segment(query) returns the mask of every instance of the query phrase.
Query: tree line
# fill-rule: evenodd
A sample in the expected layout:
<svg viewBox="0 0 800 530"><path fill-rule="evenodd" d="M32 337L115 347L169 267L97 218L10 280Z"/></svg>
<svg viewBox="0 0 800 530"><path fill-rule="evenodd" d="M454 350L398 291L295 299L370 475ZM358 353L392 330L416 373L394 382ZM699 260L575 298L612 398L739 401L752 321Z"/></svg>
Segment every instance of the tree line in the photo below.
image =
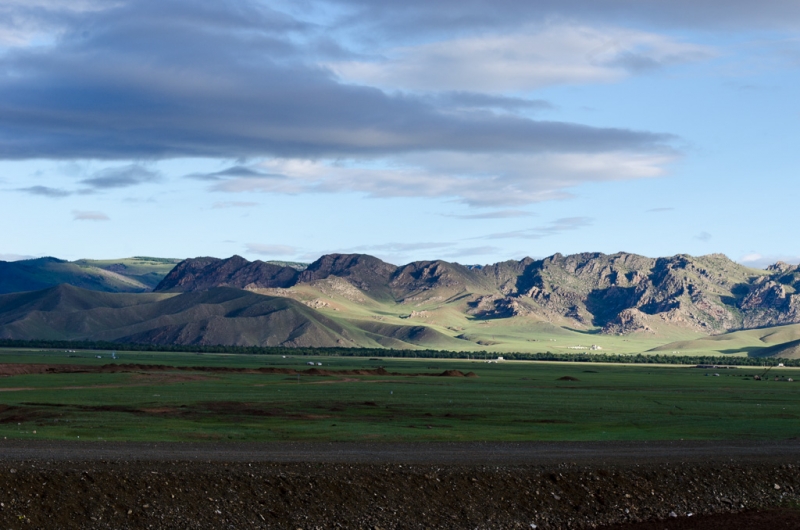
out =
<svg viewBox="0 0 800 530"><path fill-rule="evenodd" d="M108 342L104 341L20 340L0 339L0 348L50 349L55 350L81 350L151 352L220 353L233 354L310 356L421 358L495 360L501 355L505 360L580 362L654 364L717 365L746 366L774 366L782 362L785 366L800 367L800 359L676 355L654 354L573 353L527 353L519 352L501 353L484 351L472 352L437 350L407 350L364 348L322 348L300 347L295 348L250 346L212 345L164 345Z"/></svg>

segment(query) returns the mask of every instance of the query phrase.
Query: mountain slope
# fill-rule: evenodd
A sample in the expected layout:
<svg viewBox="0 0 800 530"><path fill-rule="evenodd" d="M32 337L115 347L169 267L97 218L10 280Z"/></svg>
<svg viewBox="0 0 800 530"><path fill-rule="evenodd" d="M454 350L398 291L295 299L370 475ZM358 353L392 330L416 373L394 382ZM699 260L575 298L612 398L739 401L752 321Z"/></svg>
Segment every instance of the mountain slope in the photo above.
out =
<svg viewBox="0 0 800 530"><path fill-rule="evenodd" d="M113 260L80 260L71 262L50 257L10 262L0 261L0 294L40 290L61 284L67 284L86 289L109 292L150 292L161 280L180 260L142 257Z"/></svg>
<svg viewBox="0 0 800 530"><path fill-rule="evenodd" d="M0 295L0 338L23 340L95 340L159 344L181 344L310 347L356 346L413 348L427 342L447 343L450 339L433 330L389 325L381 329L362 328L349 322L328 317L292 299L266 296L243 290L223 287L179 294L156 293L140 294L105 293L62 285L40 291Z"/></svg>

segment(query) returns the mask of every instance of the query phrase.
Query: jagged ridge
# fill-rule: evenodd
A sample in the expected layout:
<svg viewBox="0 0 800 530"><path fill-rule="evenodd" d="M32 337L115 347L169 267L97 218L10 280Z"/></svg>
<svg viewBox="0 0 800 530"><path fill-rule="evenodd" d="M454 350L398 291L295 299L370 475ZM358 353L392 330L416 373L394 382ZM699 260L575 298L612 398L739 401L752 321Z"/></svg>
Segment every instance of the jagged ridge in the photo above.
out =
<svg viewBox="0 0 800 530"><path fill-rule="evenodd" d="M173 292L201 290L219 286L230 286L244 289L267 288L284 289L334 278L343 279L370 299L402 303L421 300L466 301L465 312L477 318L491 319L530 315L549 320L560 319L585 328L599 327L606 333L649 332L654 321L710 333L800 322L800 269L780 262L764 271L744 267L719 254L696 257L681 255L665 258L652 258L626 253L607 255L600 253L584 253L567 256L556 254L540 261L529 258L479 267L470 267L438 260L396 266L364 254L335 254L323 256L303 271L234 256L228 259L200 258L185 260L169 273L155 290Z"/></svg>

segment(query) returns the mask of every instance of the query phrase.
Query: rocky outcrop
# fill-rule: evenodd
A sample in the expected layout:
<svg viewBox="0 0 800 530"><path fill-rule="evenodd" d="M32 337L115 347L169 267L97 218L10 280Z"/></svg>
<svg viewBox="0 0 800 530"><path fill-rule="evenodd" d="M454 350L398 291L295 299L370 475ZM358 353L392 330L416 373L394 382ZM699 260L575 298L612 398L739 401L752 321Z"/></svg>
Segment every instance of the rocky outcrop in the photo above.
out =
<svg viewBox="0 0 800 530"><path fill-rule="evenodd" d="M294 285L300 273L294 268L275 265L259 261L251 262L239 256L234 256L227 259L212 258L208 257L185 260L178 264L156 287L154 291L171 292L181 292L205 290L215 287L260 288L285 288Z"/></svg>
<svg viewBox="0 0 800 530"><path fill-rule="evenodd" d="M531 309L527 307L517 298L506 297L495 295L485 295L480 297L469 303L470 308L468 313L477 317L487 319L504 318L508 318L516 316L526 316L532 313Z"/></svg>
<svg viewBox="0 0 800 530"><path fill-rule="evenodd" d="M620 312L613 321L610 322L604 327L603 332L609 334L617 334L619 335L637 332L653 332L652 328L648 325L648 316L637 309L632 309L626 309Z"/></svg>

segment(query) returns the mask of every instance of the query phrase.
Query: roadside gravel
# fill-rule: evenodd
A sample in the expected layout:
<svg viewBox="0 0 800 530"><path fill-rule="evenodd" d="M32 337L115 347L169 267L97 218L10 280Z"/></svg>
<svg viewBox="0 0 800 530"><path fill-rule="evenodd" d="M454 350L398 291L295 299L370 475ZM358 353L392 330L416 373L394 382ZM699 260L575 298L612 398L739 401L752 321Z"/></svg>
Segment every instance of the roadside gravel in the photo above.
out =
<svg viewBox="0 0 800 530"><path fill-rule="evenodd" d="M615 444L257 444L250 445L54 443L1 442L0 451L0 528L303 528L459 528L595 528L605 525L661 520L668 526L644 526L635 528L701 528L675 524L695 524L702 515L743 513L736 520L752 517L793 517L794 511L753 511L800 502L800 456L796 442L752 443ZM747 528L725 518L729 527Z"/></svg>

